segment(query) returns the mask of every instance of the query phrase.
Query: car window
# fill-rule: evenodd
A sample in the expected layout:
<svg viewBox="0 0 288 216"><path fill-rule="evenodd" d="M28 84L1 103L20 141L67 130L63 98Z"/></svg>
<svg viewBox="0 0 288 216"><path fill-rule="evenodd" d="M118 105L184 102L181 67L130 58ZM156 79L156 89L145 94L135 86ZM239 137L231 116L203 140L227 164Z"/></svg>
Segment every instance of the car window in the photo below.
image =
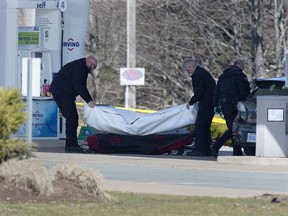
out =
<svg viewBox="0 0 288 216"><path fill-rule="evenodd" d="M256 101L257 97L257 96L274 95L288 95L288 91L285 90L285 92L283 89L279 88L279 85L272 85L268 88L256 88L251 94L249 98Z"/></svg>
<svg viewBox="0 0 288 216"><path fill-rule="evenodd" d="M288 92L282 90L279 91L280 88L281 90L283 86L285 86L285 77L279 77L275 78L270 78L266 79L264 78L260 78L255 80L255 83L257 87L252 91L248 98L248 100L256 101L257 96L272 95L286 95L287 93Z"/></svg>
<svg viewBox="0 0 288 216"><path fill-rule="evenodd" d="M285 79L280 80L266 79L257 79L256 81L255 79L256 86L259 88L270 88L273 84L275 88L281 89L285 84Z"/></svg>

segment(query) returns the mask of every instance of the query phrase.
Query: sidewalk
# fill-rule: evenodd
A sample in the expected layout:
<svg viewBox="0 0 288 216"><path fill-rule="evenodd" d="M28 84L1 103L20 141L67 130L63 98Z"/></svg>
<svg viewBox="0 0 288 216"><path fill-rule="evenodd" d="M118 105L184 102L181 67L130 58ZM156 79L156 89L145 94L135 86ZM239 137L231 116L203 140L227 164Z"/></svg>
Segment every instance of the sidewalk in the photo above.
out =
<svg viewBox="0 0 288 216"><path fill-rule="evenodd" d="M143 193L196 196L235 197L250 197L263 195L265 193L275 193L277 192L288 193L288 189L282 190L283 186L279 189L269 191L269 188L277 187L277 181L275 184L273 179L277 179L281 175L284 179L288 174L288 158L263 158L247 156L235 157L232 156L232 149L228 147L223 147L219 153L218 161L212 157L193 157L189 156L153 155L87 154L72 154L64 153L64 141L60 140L54 141L33 141L39 143L39 149L35 154L46 166L52 167L59 163L75 162L80 164L97 170L106 176L104 186L107 191L113 191ZM274 176L271 181L265 184L250 188L256 183L255 179L265 179L267 175L271 177ZM230 185L232 177L237 183Z"/></svg>

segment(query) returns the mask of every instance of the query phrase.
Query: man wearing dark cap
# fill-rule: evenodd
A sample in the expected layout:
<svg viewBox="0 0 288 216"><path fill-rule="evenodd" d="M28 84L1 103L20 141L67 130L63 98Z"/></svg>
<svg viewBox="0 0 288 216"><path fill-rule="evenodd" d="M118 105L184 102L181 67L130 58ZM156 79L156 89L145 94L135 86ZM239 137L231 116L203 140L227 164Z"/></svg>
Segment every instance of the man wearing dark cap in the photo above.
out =
<svg viewBox="0 0 288 216"><path fill-rule="evenodd" d="M232 138L232 130L233 122L238 112L237 105L238 101L245 100L248 96L250 92L250 85L248 81L247 76L243 73L245 64L242 59L237 59L232 66L227 67L220 76L217 83L216 91L214 104L215 108L220 106L224 116L228 130L211 146L211 149L213 157L217 158L219 150L228 139L232 139L233 149L233 156L239 156L243 155L241 147L234 145Z"/></svg>
<svg viewBox="0 0 288 216"><path fill-rule="evenodd" d="M77 112L76 103L76 98L79 94L90 108L94 108L95 104L87 88L87 82L88 74L97 67L98 61L94 56L89 56L86 58L82 58L68 63L62 67L53 80L51 84L50 91L56 103L62 114L66 120L66 131L65 152L83 152L80 146L78 145L77 134L78 121L79 117Z"/></svg>

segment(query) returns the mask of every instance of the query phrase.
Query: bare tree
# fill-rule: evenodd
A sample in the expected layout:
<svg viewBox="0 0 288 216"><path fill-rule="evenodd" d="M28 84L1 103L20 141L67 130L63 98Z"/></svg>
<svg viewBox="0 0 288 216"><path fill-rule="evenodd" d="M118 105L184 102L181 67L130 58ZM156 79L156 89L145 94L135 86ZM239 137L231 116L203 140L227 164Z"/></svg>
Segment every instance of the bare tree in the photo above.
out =
<svg viewBox="0 0 288 216"><path fill-rule="evenodd" d="M237 18L234 9L241 9L243 6L241 2L236 4L235 8L231 7L233 2L212 1L198 2L194 4L190 2L162 0L164 1L139 1L138 20L138 44L142 49L138 51L143 61L151 66L154 71L147 83L152 86L145 86L146 88L153 89L153 94L154 100L158 92L158 99L157 104L165 107L185 102L192 96L190 78L180 69L181 62L186 58L193 58L197 59L199 63L209 70L217 78L224 68L237 56L247 56L242 50L243 37L248 33L243 33L245 25L244 18L246 16L242 10ZM224 6L225 5L224 9L218 5ZM234 21L230 18L234 16ZM157 91L154 87L157 86ZM152 94L147 94L148 97Z"/></svg>
<svg viewBox="0 0 288 216"><path fill-rule="evenodd" d="M226 66L237 57L243 57L247 62L246 73L250 78L263 77L276 65L280 72L285 46L283 40L287 39L287 32L284 23L288 21L284 17L286 4L284 0L277 0L277 6L273 7L276 0L208 0L204 1L176 0L137 0L136 24L137 28L137 66L146 68L145 86L137 86L137 108L158 109L186 102L193 95L190 78L181 68L181 63L186 58L194 58L204 67L209 70L216 80ZM87 48L89 52L98 54L99 66L96 73L96 84L97 98L99 102L122 106L124 105L124 88L119 85L119 69L126 66L126 0L91 0L91 20L90 29L87 39ZM274 34L276 27L279 33Z"/></svg>
<svg viewBox="0 0 288 216"><path fill-rule="evenodd" d="M252 43L251 44L252 48L251 53L252 51L252 70L252 76L255 77L264 77L263 64L263 50L262 43L263 39L262 32L261 19L262 21L261 11L262 9L261 0L250 0L251 23L251 25Z"/></svg>
<svg viewBox="0 0 288 216"><path fill-rule="evenodd" d="M283 75L284 69L283 65L284 61L284 52L283 52L285 45L285 36L286 28L285 23L284 4L284 0L274 0L274 18L275 38L275 76L279 76Z"/></svg>
<svg viewBox="0 0 288 216"><path fill-rule="evenodd" d="M98 0L91 0L91 7L89 21L89 30L87 36L87 51L97 56L98 60L98 66L93 75L93 80L88 81L90 82L93 89L93 94L97 99L98 103L112 104L114 105L123 106L124 98L124 92L123 87L120 86L119 75L120 68L126 66L126 19L125 0L119 0L104 1Z"/></svg>

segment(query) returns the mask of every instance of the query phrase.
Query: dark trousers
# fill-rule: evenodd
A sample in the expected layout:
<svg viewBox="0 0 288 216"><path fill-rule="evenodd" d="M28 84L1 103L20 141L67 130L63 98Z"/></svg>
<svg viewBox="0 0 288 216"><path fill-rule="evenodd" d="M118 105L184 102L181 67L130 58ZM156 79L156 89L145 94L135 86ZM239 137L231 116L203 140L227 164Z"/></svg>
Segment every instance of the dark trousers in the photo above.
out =
<svg viewBox="0 0 288 216"><path fill-rule="evenodd" d="M225 119L228 130L218 139L214 145L215 149L218 151L224 144L224 143L230 139L231 139L233 146L233 155L241 155L242 153L241 147L237 146L234 145L232 138L233 121L237 115L238 111L236 107L236 103L235 102L231 103L232 102L227 102L222 104L221 105L222 111Z"/></svg>
<svg viewBox="0 0 288 216"><path fill-rule="evenodd" d="M66 147L70 146L74 146L78 145L77 136L78 120L79 118L77 110L75 100L77 99L73 98L66 98L62 96L57 95L53 95L53 97L55 101L63 116L65 117L66 121L66 131L65 129L66 137Z"/></svg>
<svg viewBox="0 0 288 216"><path fill-rule="evenodd" d="M209 155L210 155L210 146L212 143L211 132L210 128L211 124L214 114L213 105L203 106L200 105L199 108L195 124L195 150L204 154Z"/></svg>

